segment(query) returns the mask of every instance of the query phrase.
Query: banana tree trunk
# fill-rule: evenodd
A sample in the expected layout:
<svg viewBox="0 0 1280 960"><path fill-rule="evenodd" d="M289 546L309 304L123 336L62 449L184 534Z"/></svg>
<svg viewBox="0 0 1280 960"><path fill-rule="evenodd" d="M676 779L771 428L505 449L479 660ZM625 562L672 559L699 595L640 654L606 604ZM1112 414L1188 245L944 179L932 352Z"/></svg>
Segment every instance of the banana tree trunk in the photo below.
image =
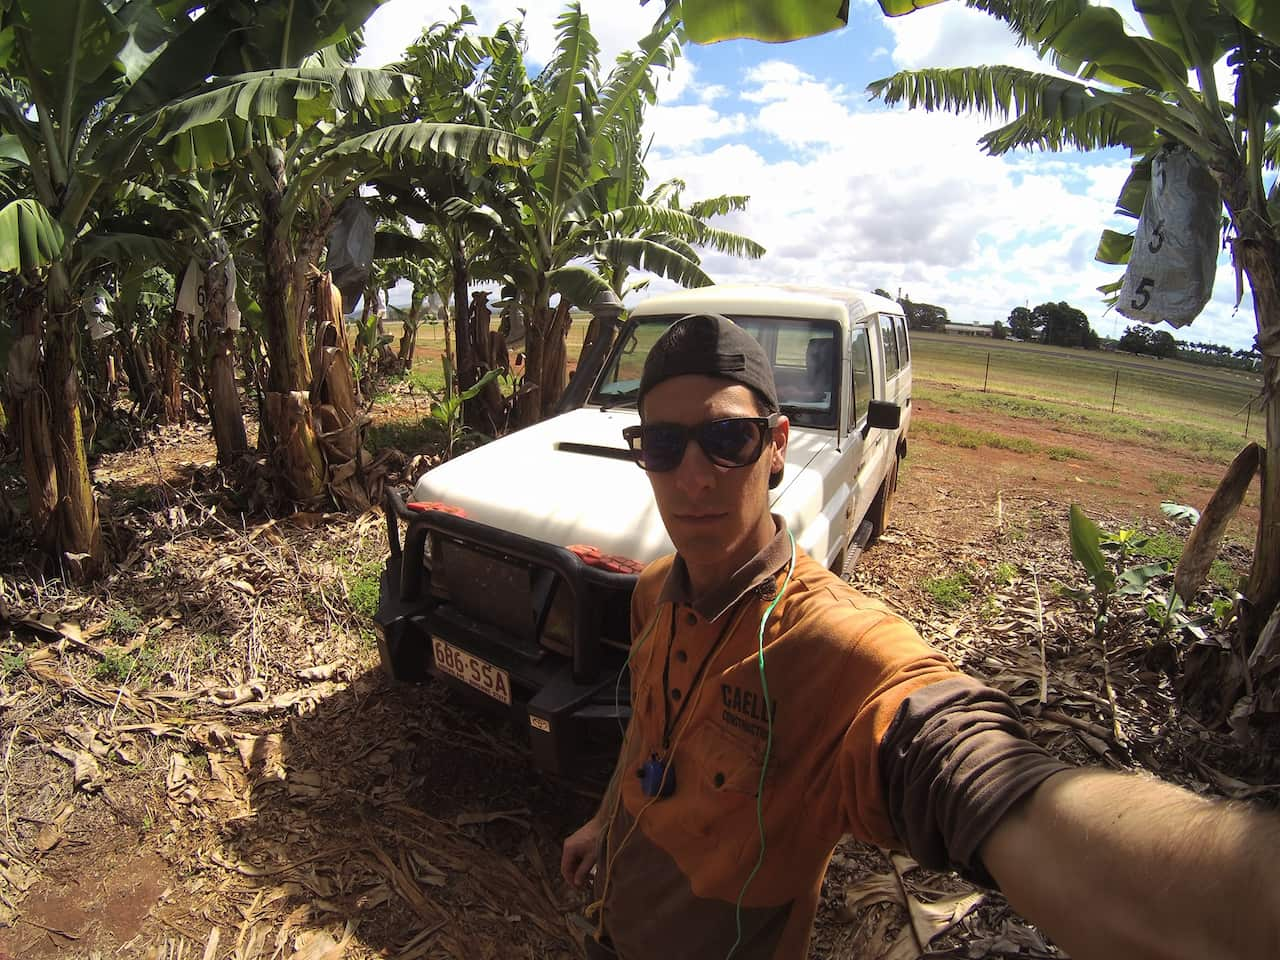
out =
<svg viewBox="0 0 1280 960"><path fill-rule="evenodd" d="M182 391L182 356L185 352L186 340L184 315L175 308L171 310L168 322L164 330L156 332L153 342L160 368L163 411L162 419L164 423L172 425L186 423L186 414Z"/></svg>
<svg viewBox="0 0 1280 960"><path fill-rule="evenodd" d="M1253 297L1258 333L1258 345L1263 354L1263 395L1266 414L1266 444L1261 463L1262 498L1252 568L1237 609L1236 642L1230 651L1198 644L1187 653L1181 692L1183 700L1215 724L1230 720L1234 732L1246 745L1258 747L1257 734L1273 739L1280 735L1280 653L1276 653L1278 604L1280 600L1280 246L1263 201L1254 200L1245 175L1220 178L1225 201L1239 232L1233 243L1233 258L1248 277ZM1262 755L1275 755L1263 745Z"/></svg>
<svg viewBox="0 0 1280 960"><path fill-rule="evenodd" d="M204 318L206 338L204 387L220 467L229 467L249 451L242 410L235 375L234 332L226 328L227 293L226 272L220 259L216 259L207 266L205 274L205 311Z"/></svg>
<svg viewBox="0 0 1280 960"><path fill-rule="evenodd" d="M1224 183L1224 198L1240 233L1234 242L1233 255L1248 278L1254 302L1258 345L1264 356L1262 370L1266 423L1266 447L1262 470L1262 491L1260 517L1256 538L1253 564L1246 591L1249 609L1242 625L1246 651L1250 651L1280 600L1280 243L1265 207L1257 210L1246 176L1240 175Z"/></svg>
<svg viewBox="0 0 1280 960"><path fill-rule="evenodd" d="M56 525L52 522L58 499L57 475L54 462L52 424L49 397L42 385L41 350L45 314L42 288L31 288L23 292L18 303L22 335L11 347L8 372L10 391L15 404L16 431L22 454L24 476L27 484L30 519L39 545L49 553L56 551Z"/></svg>
<svg viewBox="0 0 1280 960"><path fill-rule="evenodd" d="M328 488L335 499L347 509L367 510L371 503L365 483L362 440L363 428L371 419L359 409L358 394L350 360L350 348L343 319L341 294L327 272L314 278L308 299L313 304L315 348L312 365L317 375L310 395L320 434L320 445L328 470Z"/></svg>
<svg viewBox="0 0 1280 960"><path fill-rule="evenodd" d="M517 403L516 418L518 428L530 426L542 420L542 399L544 364L548 343L549 332L554 322L554 311L547 305L545 296L539 296L532 307L527 312L526 327L524 376Z"/></svg>
<svg viewBox="0 0 1280 960"><path fill-rule="evenodd" d="M541 394L540 405L542 418L554 415L566 385L567 336L571 323L571 305L563 296L551 317L550 326L546 336L542 361Z"/></svg>
<svg viewBox="0 0 1280 960"><path fill-rule="evenodd" d="M469 320L469 274L460 235L457 230L452 230L451 264L454 306L454 331L456 343L454 354L456 364L455 371L458 392L463 393L476 382L475 369L475 356L471 334L472 326Z"/></svg>
<svg viewBox="0 0 1280 960"><path fill-rule="evenodd" d="M81 419L77 349L73 323L77 313L70 302L69 285L64 268L58 265L52 269L49 286L49 316L46 322L43 384L48 396L57 497L57 502L48 524L55 529L51 539L46 531L37 531L45 544L52 540L61 568L77 579L91 578L100 574L105 562L99 516L90 478Z"/></svg>
<svg viewBox="0 0 1280 960"><path fill-rule="evenodd" d="M282 224L283 170L263 194L264 281L262 306L267 334L268 382L264 403L265 421L269 447L282 471L291 497L298 501L315 501L324 493L324 467L307 396L310 387L311 371L303 334L301 303L303 292L296 284L299 271L291 252L287 233Z"/></svg>

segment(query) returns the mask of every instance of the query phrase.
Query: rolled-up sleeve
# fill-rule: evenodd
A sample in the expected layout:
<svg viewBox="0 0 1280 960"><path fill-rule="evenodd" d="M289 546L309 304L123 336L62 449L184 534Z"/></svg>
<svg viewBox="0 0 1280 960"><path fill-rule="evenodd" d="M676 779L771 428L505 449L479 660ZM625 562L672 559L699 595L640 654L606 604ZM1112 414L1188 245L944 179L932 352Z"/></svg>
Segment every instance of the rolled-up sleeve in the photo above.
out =
<svg viewBox="0 0 1280 960"><path fill-rule="evenodd" d="M885 804L894 832L908 852L924 866L934 869L953 869L975 882L992 887L996 886L981 861L978 848L1002 817L1021 799L1052 775L1070 768L1030 741L1015 706L1006 695L962 674L914 689L902 700L879 745L878 760Z"/></svg>

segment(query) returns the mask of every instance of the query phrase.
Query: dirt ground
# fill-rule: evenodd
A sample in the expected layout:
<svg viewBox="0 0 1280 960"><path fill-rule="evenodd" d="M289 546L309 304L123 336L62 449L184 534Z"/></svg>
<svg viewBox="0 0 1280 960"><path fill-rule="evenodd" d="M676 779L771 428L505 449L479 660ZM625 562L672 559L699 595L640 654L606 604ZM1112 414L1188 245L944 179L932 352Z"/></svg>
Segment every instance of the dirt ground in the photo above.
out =
<svg viewBox="0 0 1280 960"><path fill-rule="evenodd" d="M380 672L373 637L352 583L386 552L382 517L302 514L276 521L239 514L200 429L191 426L96 467L118 572L83 592L25 576L20 550L0 558L0 640L10 631L0 683L0 740L4 769L0 855L0 960L70 958L361 960L368 957L578 957L584 897L559 880L559 841L590 814L610 765L606 755L578 782L556 782L533 773L507 727L443 687L393 687ZM1090 460L1058 463L1044 456L913 441L890 531L852 573L857 586L895 606L962 667L1008 691L1027 713L1031 734L1055 754L1076 762L1146 769L1205 794L1280 803L1279 776L1220 729L1208 729L1178 706L1174 688L1185 643L1155 641L1136 610L1115 617L1106 653L1117 706L1105 696L1101 652L1089 639L1089 621L1058 585L1083 586L1067 541L1066 505L1078 501L1101 523L1186 533L1158 512L1163 477L1183 477L1187 501L1203 507L1222 467L1161 451L1071 437ZM811 956L906 960L932 941L931 956L1051 957L1061 955L997 896L846 840L828 871ZM1061 446L1064 435L1027 421L988 418L983 429ZM959 571L968 599L946 606L925 584ZM940 407L917 403L917 422L958 420ZM1230 545L1226 559L1245 570L1248 549Z"/></svg>

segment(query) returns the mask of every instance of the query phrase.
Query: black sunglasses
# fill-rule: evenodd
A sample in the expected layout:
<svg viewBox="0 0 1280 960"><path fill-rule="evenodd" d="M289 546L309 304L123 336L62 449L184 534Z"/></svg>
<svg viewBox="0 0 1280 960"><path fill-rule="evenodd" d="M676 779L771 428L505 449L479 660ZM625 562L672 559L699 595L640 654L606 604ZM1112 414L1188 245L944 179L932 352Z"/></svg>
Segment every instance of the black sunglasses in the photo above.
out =
<svg viewBox="0 0 1280 960"><path fill-rule="evenodd" d="M778 423L779 415L775 413L767 417L736 417L711 420L692 426L670 423L653 423L623 428L623 436L636 463L648 472L667 472L679 467L689 440L694 439L711 462L719 467L733 468L749 466L760 458L772 429Z"/></svg>

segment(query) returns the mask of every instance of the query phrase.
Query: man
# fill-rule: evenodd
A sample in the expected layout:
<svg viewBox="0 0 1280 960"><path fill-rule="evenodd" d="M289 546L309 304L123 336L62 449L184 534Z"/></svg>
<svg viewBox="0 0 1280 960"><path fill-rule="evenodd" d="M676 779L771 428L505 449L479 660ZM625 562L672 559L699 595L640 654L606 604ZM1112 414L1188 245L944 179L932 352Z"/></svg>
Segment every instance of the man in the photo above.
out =
<svg viewBox="0 0 1280 960"><path fill-rule="evenodd" d="M861 595L802 553L768 507L768 489L781 478L789 426L779 411L771 367L759 343L724 317L692 316L677 322L657 341L645 364L639 390L641 425L624 433L650 482L676 555L649 565L637 584L632 606L632 715L612 783L596 816L565 841L561 873L580 885L594 866L598 934L588 947L600 957L803 959L829 856L841 834L911 852L920 862L1000 887L1017 909L1042 926L1075 958L1280 957L1280 823L1273 817L1205 800L1150 778L1066 767L1029 741L1008 698L959 672L900 618Z"/></svg>

